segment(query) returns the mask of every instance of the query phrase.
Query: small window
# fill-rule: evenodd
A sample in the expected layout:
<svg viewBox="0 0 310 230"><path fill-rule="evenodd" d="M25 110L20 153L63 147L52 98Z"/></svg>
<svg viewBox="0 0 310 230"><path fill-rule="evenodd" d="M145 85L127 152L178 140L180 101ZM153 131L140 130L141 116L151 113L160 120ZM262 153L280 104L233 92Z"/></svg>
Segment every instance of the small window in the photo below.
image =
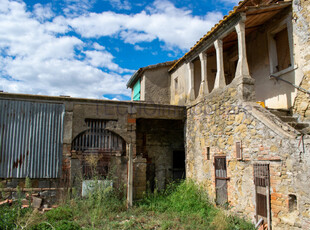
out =
<svg viewBox="0 0 310 230"><path fill-rule="evenodd" d="M291 66L290 53L289 43L288 36L288 32L286 27L274 35L273 39L275 40L277 57L277 64L275 67L277 72L278 72L287 68Z"/></svg>
<svg viewBox="0 0 310 230"><path fill-rule="evenodd" d="M210 147L207 147L207 160L210 160Z"/></svg>
<svg viewBox="0 0 310 230"><path fill-rule="evenodd" d="M175 88L174 86L175 90L175 94L179 93L178 92L178 78L177 76L174 80L174 84Z"/></svg>
<svg viewBox="0 0 310 230"><path fill-rule="evenodd" d="M242 147L241 142L236 142L236 157L238 160L242 160Z"/></svg>
<svg viewBox="0 0 310 230"><path fill-rule="evenodd" d="M292 212L296 210L297 210L297 199L296 195L290 194L289 195L289 211Z"/></svg>

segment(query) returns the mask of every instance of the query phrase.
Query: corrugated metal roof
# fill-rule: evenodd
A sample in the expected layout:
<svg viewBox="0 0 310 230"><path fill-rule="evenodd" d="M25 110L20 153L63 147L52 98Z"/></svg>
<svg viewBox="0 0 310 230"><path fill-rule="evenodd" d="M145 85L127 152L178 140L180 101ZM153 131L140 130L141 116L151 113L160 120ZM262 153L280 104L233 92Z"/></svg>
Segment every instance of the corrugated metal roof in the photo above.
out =
<svg viewBox="0 0 310 230"><path fill-rule="evenodd" d="M63 104L49 103L41 103L25 101L11 100L0 100L0 178L56 178L60 176L60 170L62 154L63 132L63 121L65 108Z"/></svg>

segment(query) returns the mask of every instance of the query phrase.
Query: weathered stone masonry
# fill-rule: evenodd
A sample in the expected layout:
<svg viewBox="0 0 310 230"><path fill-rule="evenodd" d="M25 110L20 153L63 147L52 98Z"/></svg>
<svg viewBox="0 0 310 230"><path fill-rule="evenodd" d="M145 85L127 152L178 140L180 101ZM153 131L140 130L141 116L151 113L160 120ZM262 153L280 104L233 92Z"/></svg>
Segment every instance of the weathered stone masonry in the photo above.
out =
<svg viewBox="0 0 310 230"><path fill-rule="evenodd" d="M230 86L214 91L202 100L188 107L187 111L186 138L187 159L186 163L187 177L195 180L204 186L208 193L211 201L215 200L215 189L214 156L226 156L227 162L227 177L231 178L227 181L228 202L234 212L239 212L256 222L255 217L255 188L253 180L253 163L269 164L270 170L270 184L271 222L274 229L296 229L301 228L306 229L309 224L309 212L310 192L309 152L304 152L299 142L300 138L294 129L284 123L275 116L255 103L241 101L236 87L234 83ZM298 208L289 212L289 195L296 195ZM238 140L242 142L242 160L237 160L235 144ZM304 139L305 149L309 150L309 141ZM208 146L210 150L210 160L208 160L207 151Z"/></svg>
<svg viewBox="0 0 310 230"><path fill-rule="evenodd" d="M310 90L310 25L309 27L310 21L310 17L309 13L310 7L310 2L303 0L299 0L297 1L293 1L293 21L295 36L294 38L298 48L297 52L300 56L299 66L302 70L304 75L303 79L300 85L303 89ZM309 107L310 101L309 96L303 92L298 92L294 105L293 112L299 115L300 120L304 120L309 121L310 119L310 105Z"/></svg>

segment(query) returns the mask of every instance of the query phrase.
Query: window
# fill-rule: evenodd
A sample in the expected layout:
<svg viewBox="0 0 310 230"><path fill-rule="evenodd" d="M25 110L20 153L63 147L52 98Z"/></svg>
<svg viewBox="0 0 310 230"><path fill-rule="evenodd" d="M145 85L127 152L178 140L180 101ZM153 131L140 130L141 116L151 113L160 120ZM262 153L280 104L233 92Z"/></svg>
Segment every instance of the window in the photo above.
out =
<svg viewBox="0 0 310 230"><path fill-rule="evenodd" d="M207 160L210 160L210 147L207 147Z"/></svg>
<svg viewBox="0 0 310 230"><path fill-rule="evenodd" d="M289 195L289 211L292 212L296 210L297 210L297 199L296 195L290 194Z"/></svg>
<svg viewBox="0 0 310 230"><path fill-rule="evenodd" d="M291 66L290 56L290 52L288 36L287 28L284 28L279 32L275 34L273 38L274 38L276 45L277 59L277 63L276 68L277 72L278 72Z"/></svg>
<svg viewBox="0 0 310 230"><path fill-rule="evenodd" d="M279 23L270 29L268 33L269 52L270 68L270 73L274 75L278 76L287 72L293 69L292 40L292 27L290 17L286 18Z"/></svg>
<svg viewBox="0 0 310 230"><path fill-rule="evenodd" d="M177 76L174 80L174 82L175 94L179 93L178 92L178 78Z"/></svg>
<svg viewBox="0 0 310 230"><path fill-rule="evenodd" d="M140 79L135 83L135 85L133 87L133 100L135 101L139 101L140 99L141 84Z"/></svg>
<svg viewBox="0 0 310 230"><path fill-rule="evenodd" d="M236 157L238 160L242 160L242 146L240 141L238 142L236 142Z"/></svg>

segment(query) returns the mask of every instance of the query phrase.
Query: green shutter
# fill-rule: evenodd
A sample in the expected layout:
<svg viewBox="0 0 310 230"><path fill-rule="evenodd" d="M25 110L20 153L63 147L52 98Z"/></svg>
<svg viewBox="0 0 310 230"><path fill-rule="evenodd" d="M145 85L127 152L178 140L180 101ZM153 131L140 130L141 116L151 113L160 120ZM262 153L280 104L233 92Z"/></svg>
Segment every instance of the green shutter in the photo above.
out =
<svg viewBox="0 0 310 230"><path fill-rule="evenodd" d="M140 100L140 91L141 89L140 78L135 84L133 88L133 93L134 91L133 96L133 100L137 101Z"/></svg>

